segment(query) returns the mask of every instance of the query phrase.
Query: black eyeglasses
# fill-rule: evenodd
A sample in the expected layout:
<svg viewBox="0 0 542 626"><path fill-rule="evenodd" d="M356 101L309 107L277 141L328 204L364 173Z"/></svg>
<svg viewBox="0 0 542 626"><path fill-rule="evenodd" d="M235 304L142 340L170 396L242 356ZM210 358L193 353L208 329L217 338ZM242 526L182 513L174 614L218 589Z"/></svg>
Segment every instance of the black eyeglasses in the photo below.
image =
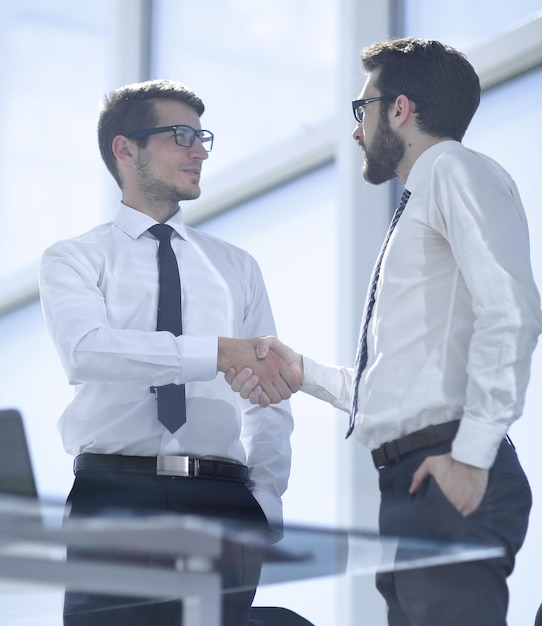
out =
<svg viewBox="0 0 542 626"><path fill-rule="evenodd" d="M206 151L210 152L213 146L214 136L212 132L207 130L198 130L186 125L175 125L138 130L131 133L128 137L132 139L138 139L165 132L173 131L176 144L182 147L191 147L194 143L196 137L198 137Z"/></svg>
<svg viewBox="0 0 542 626"><path fill-rule="evenodd" d="M388 96L381 96L379 97L374 97L363 99L356 100L352 101L352 107L355 119L359 123L363 122L364 110L364 106L370 103L380 101L388 101L392 102L396 99Z"/></svg>

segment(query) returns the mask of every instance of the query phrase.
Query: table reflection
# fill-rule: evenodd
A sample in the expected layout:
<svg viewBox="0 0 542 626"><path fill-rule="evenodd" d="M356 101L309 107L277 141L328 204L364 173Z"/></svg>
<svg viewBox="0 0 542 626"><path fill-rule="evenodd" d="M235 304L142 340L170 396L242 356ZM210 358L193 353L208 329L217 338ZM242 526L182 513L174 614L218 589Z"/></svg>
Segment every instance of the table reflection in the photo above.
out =
<svg viewBox="0 0 542 626"><path fill-rule="evenodd" d="M0 624L39 624L45 626L61 623L62 598L65 590L128 596L131 604L183 598L184 626L218 626L220 622L220 593L230 593L233 589L222 589L215 565L225 542L240 542L248 549L264 551L264 563L259 585L265 585L340 575L354 577L388 571L502 557L504 551L501 547L407 537L387 537L371 531L293 524L285 526L283 540L271 545L250 529L193 516L165 515L126 518L126 514L98 519L64 519L64 502L43 502L30 498L2 497L0 504ZM87 558L66 560L66 547L82 549ZM139 557L151 558L151 566L138 565ZM101 556L113 553L122 557L112 562Z"/></svg>

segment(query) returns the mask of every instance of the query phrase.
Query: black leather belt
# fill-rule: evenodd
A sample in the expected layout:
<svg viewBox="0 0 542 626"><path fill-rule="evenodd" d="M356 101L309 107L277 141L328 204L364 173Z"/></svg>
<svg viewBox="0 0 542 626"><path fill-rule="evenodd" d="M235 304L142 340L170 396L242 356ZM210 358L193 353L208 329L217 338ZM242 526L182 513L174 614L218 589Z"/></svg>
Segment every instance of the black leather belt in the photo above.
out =
<svg viewBox="0 0 542 626"><path fill-rule="evenodd" d="M83 470L101 470L123 472L146 473L169 476L194 477L227 480L246 483L248 479L248 468L244 465L222 461L207 459L201 459L185 456L161 456L153 457L84 453L74 458L74 473Z"/></svg>
<svg viewBox="0 0 542 626"><path fill-rule="evenodd" d="M459 428L460 420L456 420L440 424L429 426L387 443L376 449L371 452L375 467L379 469L398 461L407 454L421 448L441 443L454 438Z"/></svg>

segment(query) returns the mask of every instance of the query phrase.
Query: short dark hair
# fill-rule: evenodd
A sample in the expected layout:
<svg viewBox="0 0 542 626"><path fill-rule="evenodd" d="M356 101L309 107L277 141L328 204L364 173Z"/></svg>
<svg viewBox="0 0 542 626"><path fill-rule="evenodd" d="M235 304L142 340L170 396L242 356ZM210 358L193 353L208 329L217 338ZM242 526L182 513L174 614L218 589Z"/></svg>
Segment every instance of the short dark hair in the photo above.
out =
<svg viewBox="0 0 542 626"><path fill-rule="evenodd" d="M204 105L201 99L183 84L177 81L163 80L151 80L143 82L130 84L119 88L104 97L100 107L98 123L98 139L101 156L107 168L121 188L122 186L115 157L112 151L112 141L118 135L128 136L134 131L155 126L159 122L154 106L155 100L174 100L191 106L200 117L204 111ZM136 139L139 146L145 148L148 138Z"/></svg>
<svg viewBox="0 0 542 626"><path fill-rule="evenodd" d="M475 70L463 54L453 48L435 40L411 38L401 38L372 44L361 52L361 61L364 68L368 73L380 70L376 85L382 95L394 98L402 93L415 102L419 129L431 135L440 138L448 137L461 141L480 101L480 82Z"/></svg>

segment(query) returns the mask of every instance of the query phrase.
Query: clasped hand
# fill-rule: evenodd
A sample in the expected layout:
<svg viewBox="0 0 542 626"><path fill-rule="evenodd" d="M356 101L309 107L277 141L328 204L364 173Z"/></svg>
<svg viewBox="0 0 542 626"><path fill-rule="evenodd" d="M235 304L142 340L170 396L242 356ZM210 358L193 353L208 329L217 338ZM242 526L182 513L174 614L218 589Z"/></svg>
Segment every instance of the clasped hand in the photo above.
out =
<svg viewBox="0 0 542 626"><path fill-rule="evenodd" d="M263 407L278 403L283 400L290 398L292 393L298 391L303 379L302 356L294 351L274 337L261 337L256 339L242 340L235 340L219 339L219 370L225 372L225 379L235 392L239 392L242 397L249 400L252 404L258 404ZM221 347L226 354L228 358L221 358Z"/></svg>

